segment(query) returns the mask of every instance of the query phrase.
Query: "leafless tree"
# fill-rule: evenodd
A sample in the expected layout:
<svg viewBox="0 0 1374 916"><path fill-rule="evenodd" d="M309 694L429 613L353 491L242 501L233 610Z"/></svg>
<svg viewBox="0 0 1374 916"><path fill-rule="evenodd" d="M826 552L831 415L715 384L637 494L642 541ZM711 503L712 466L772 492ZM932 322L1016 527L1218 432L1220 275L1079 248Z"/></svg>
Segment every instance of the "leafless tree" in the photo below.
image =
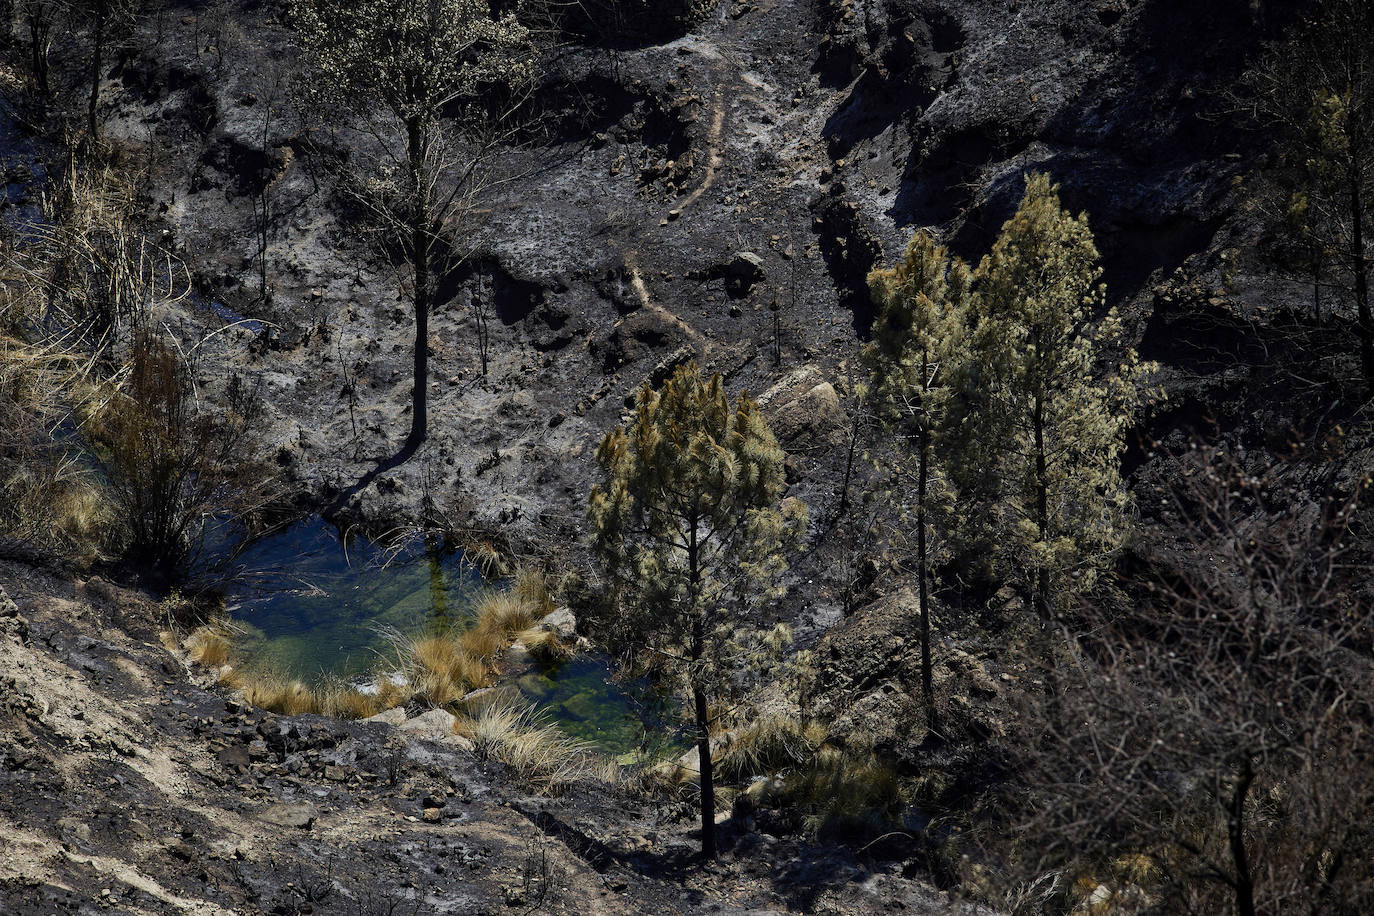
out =
<svg viewBox="0 0 1374 916"><path fill-rule="evenodd" d="M1116 613L1095 607L1084 611L1082 632L1065 635L1052 679L1057 697L1029 696L1021 747L1031 790L1019 808L1019 840L1010 858L1032 875L1058 872L1063 888L1085 879L1120 912L1357 914L1374 910L1374 663L1369 652L1374 609L1359 593L1367 551L1353 514L1365 482L1344 493L1329 483L1316 488L1288 485L1300 467L1251 472L1218 452L1200 450L1179 463L1175 501L1184 524L1172 545L1156 544L1152 550L1158 581Z"/></svg>
<svg viewBox="0 0 1374 916"><path fill-rule="evenodd" d="M1319 0L1284 40L1271 47L1242 82L1244 87L1236 96L1262 124L1272 126L1298 186L1288 214L1309 247L1315 297L1319 302L1323 263L1332 261L1348 274L1353 291L1361 366L1366 387L1374 393L1374 311L1371 306L1369 284L1371 210L1374 206L1374 43L1368 39L1374 27L1374 0Z"/></svg>

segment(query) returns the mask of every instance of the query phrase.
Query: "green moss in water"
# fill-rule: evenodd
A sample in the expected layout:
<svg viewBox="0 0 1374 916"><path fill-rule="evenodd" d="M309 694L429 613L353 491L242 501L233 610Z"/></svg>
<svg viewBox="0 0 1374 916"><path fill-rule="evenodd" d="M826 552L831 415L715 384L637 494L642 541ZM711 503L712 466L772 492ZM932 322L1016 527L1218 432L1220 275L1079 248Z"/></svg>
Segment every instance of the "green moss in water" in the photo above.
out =
<svg viewBox="0 0 1374 916"><path fill-rule="evenodd" d="M582 655L538 673L522 676L515 684L524 696L539 708L566 733L604 754L618 759L625 757L655 756L687 743L677 740L672 700L655 692L647 681L642 680L621 684L612 681L609 660L599 655Z"/></svg>

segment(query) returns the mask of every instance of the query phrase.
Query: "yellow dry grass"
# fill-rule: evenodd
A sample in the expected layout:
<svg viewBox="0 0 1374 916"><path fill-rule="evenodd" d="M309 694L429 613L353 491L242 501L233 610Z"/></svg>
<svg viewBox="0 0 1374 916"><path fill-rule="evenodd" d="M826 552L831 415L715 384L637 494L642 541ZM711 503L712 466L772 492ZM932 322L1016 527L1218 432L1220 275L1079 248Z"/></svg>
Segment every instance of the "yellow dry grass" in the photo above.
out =
<svg viewBox="0 0 1374 916"><path fill-rule="evenodd" d="M723 779L742 780L755 776L772 774L803 763L813 755L825 739L825 729L814 724L805 726L795 717L780 713L763 713L728 733L723 751L719 756L717 765Z"/></svg>
<svg viewBox="0 0 1374 916"><path fill-rule="evenodd" d="M459 716L452 731L473 741L474 752L479 758L498 761L510 767L519 779L545 792L558 793L578 778L593 774L586 748L553 725L540 721L533 709L508 702L490 702L470 716Z"/></svg>
<svg viewBox="0 0 1374 916"><path fill-rule="evenodd" d="M226 620L213 620L193 630L186 644L190 656L194 661L208 668L217 669L229 663L233 650L235 635L232 624Z"/></svg>
<svg viewBox="0 0 1374 916"><path fill-rule="evenodd" d="M316 686L271 675L251 675L231 677L231 685L241 689L246 703L284 715L314 714L346 719L366 718L381 711L381 703L376 695L363 694L356 689L339 683L330 683Z"/></svg>
<svg viewBox="0 0 1374 916"><path fill-rule="evenodd" d="M472 690L487 684L492 672L481 656L473 654L458 640L446 635L438 635L408 642L403 661L413 692L431 706L442 706L453 702Z"/></svg>
<svg viewBox="0 0 1374 916"><path fill-rule="evenodd" d="M533 653L547 658L564 657L569 651L551 634L531 627L553 605L546 582L540 573L521 573L509 590L488 593L478 601L473 626L465 632L412 638L391 634L401 679L379 674L375 681L376 693L365 693L339 683L313 685L270 672L227 670L222 683L242 690L246 703L283 714L311 713L346 718L363 718L415 700L434 707L453 706L470 692L491 685L497 672L496 663L517 635ZM556 730L525 722L519 737L501 742L502 752L517 769L536 774L531 780L549 782L542 774L559 773L561 764L544 756L546 746L557 758ZM215 669L230 663L236 633L229 621L216 621L195 630L186 643L193 659ZM502 720L493 712L482 720L486 729L496 728ZM509 697L502 695L500 709L514 709ZM491 701L468 713L480 718Z"/></svg>
<svg viewBox="0 0 1374 916"><path fill-rule="evenodd" d="M554 632L537 628L528 628L519 632L516 637L519 642L525 646L532 656L546 663L556 662L568 658L572 653L572 648L564 644Z"/></svg>

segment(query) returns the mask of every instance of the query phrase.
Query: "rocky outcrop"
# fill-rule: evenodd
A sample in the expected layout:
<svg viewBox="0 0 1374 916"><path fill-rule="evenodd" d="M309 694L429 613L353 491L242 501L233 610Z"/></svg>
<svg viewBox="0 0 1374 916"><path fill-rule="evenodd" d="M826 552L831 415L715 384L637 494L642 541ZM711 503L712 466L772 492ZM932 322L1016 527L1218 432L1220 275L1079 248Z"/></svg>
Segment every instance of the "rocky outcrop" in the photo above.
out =
<svg viewBox="0 0 1374 916"><path fill-rule="evenodd" d="M787 451L803 450L817 446L834 445L842 439L848 420L834 387L815 366L806 366L790 373L757 399L780 445Z"/></svg>

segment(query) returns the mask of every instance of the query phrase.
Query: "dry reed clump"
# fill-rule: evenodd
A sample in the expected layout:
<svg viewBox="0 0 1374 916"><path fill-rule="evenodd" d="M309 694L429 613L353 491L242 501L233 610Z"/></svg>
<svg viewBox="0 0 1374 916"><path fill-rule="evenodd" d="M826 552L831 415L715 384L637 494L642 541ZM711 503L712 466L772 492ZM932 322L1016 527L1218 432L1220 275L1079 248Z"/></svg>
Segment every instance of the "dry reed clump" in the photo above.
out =
<svg viewBox="0 0 1374 916"><path fill-rule="evenodd" d="M83 419L103 392L92 376L93 360L74 349L71 339L57 339L41 345L31 345L0 330L0 532L24 541L57 548L79 560L94 559L111 514L98 483L90 471L78 439L59 434L62 429L79 429ZM7 298L0 298L0 312L9 305ZM0 270L0 288L6 283Z"/></svg>
<svg viewBox="0 0 1374 916"><path fill-rule="evenodd" d="M233 673L225 683L241 690L244 702L283 715L313 714L344 719L356 719L367 718L381 711L381 703L377 695L363 694L355 688L338 682L330 682L320 685L310 685L298 680L291 680L272 675L251 674L246 676Z"/></svg>
<svg viewBox="0 0 1374 916"><path fill-rule="evenodd" d="M552 631L534 627L520 631L515 638L529 651L532 656L547 664L553 663L567 659L573 654L573 648L565 643Z"/></svg>
<svg viewBox="0 0 1374 916"><path fill-rule="evenodd" d="M537 611L538 606L520 594L518 580L517 585L505 591L488 593L476 604L476 619L474 625L460 637L460 643L465 650L475 657L491 665L507 649L518 633L531 627L541 616Z"/></svg>
<svg viewBox="0 0 1374 916"><path fill-rule="evenodd" d="M405 642L402 657L403 667L414 694L433 707L442 706L459 699L470 691L486 685L491 677L491 669L482 657L473 654L458 640L446 635L437 635Z"/></svg>
<svg viewBox="0 0 1374 916"><path fill-rule="evenodd" d="M803 724L797 718L781 713L764 713L727 733L716 763L721 778L727 780L742 780L762 775L772 775L806 763L817 751L827 737L824 728L815 723Z"/></svg>
<svg viewBox="0 0 1374 916"><path fill-rule="evenodd" d="M870 755L823 745L808 761L780 780L762 780L752 795L754 801L771 802L793 809L807 833L837 836L863 836L882 832L890 827L904 804L899 782L893 772Z"/></svg>
<svg viewBox="0 0 1374 916"><path fill-rule="evenodd" d="M216 669L228 664L231 657L235 636L231 627L224 621L213 621L195 629L185 643L191 658L198 663L209 668Z"/></svg>
<svg viewBox="0 0 1374 916"><path fill-rule="evenodd" d="M535 567L524 567L517 571L511 590L518 599L526 604L536 619L544 617L555 609L552 591L545 572Z"/></svg>
<svg viewBox="0 0 1374 916"><path fill-rule="evenodd" d="M554 725L543 722L534 710L505 701L485 703L473 715L460 717L454 724L454 733L472 740L478 758L497 761L509 766L519 779L551 794L560 792L577 779L592 774L591 763L585 746L566 735Z"/></svg>
<svg viewBox="0 0 1374 916"><path fill-rule="evenodd" d="M505 554L487 537L468 536L460 538L464 557L480 570L483 576L489 578L502 575L508 571L508 564Z"/></svg>

